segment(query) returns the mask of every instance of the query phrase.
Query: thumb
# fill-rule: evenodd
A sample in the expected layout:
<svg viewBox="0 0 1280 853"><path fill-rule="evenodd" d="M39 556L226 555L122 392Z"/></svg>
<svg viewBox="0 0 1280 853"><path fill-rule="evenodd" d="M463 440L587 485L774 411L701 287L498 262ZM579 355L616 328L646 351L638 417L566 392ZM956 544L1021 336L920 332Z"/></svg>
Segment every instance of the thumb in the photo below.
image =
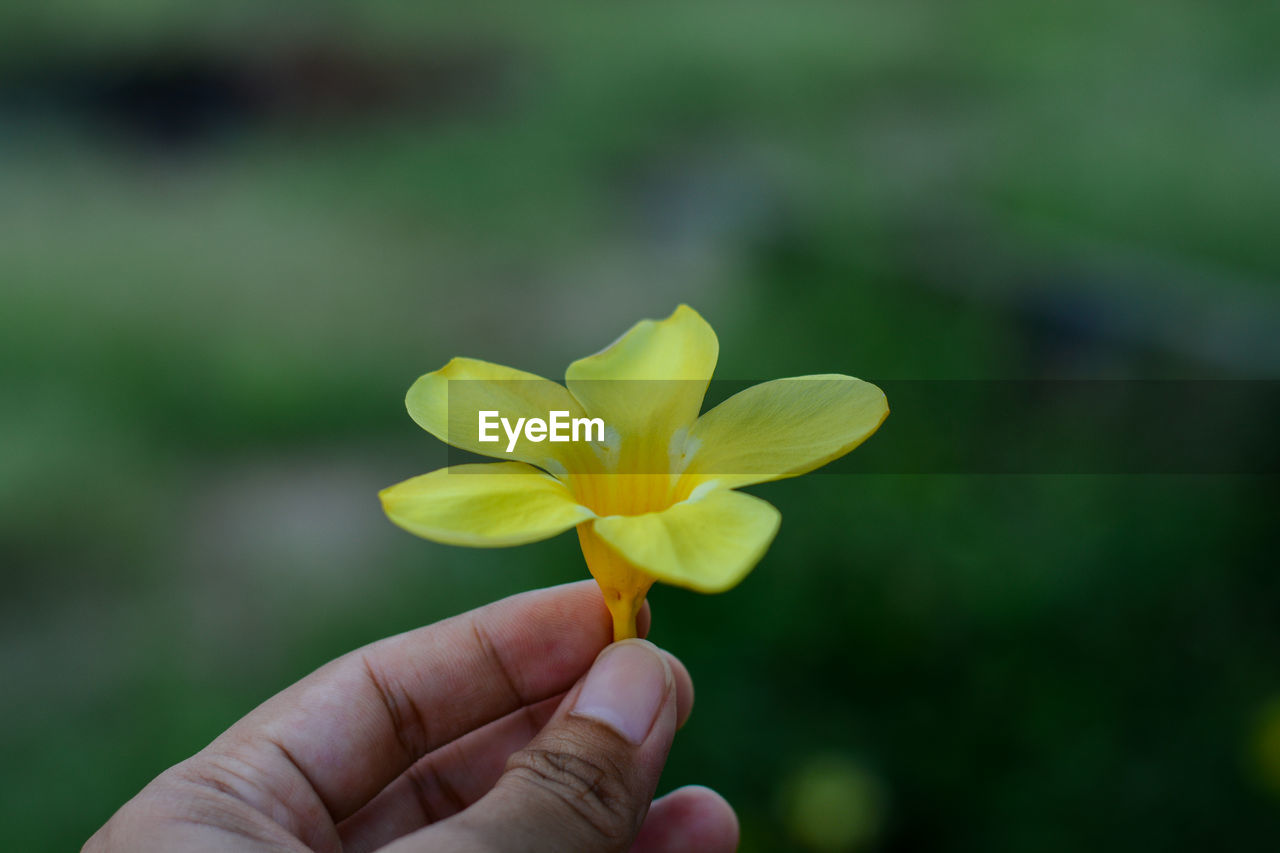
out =
<svg viewBox="0 0 1280 853"><path fill-rule="evenodd" d="M677 728L677 692L671 668L664 654L647 641L631 639L608 646L597 658L589 672L568 695L550 722L526 747L510 757L505 772L491 792L466 811L417 835L421 850L520 851L583 851L589 853L630 850L647 812Z"/></svg>

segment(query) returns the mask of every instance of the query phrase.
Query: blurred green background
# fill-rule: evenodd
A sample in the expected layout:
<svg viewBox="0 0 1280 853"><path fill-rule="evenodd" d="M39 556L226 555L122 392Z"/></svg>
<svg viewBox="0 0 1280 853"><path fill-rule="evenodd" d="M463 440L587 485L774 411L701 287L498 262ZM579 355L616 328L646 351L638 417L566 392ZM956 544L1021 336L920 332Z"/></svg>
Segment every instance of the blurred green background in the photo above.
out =
<svg viewBox="0 0 1280 853"><path fill-rule="evenodd" d="M401 401L413 378L463 354L559 377L569 360L599 349L636 321L690 302L721 336L720 377L747 379L836 371L872 378L1276 378L1280 371L1280 6L1244 3L826 3L488 4L472 10L387 2L219 3L119 0L0 5L0 556L4 581L0 617L0 821L12 851L72 850L152 776L191 753L264 698L349 648L525 589L585 576L574 536L514 550L469 551L414 540L382 517L375 491L444 462L445 449L409 421ZM767 557L738 589L718 597L655 588L653 638L685 659L698 685L698 709L675 746L662 789L696 781L718 787L740 810L744 851L1272 850L1280 829L1280 594L1276 481L1262 476L813 476L753 489L783 510L783 529Z"/></svg>

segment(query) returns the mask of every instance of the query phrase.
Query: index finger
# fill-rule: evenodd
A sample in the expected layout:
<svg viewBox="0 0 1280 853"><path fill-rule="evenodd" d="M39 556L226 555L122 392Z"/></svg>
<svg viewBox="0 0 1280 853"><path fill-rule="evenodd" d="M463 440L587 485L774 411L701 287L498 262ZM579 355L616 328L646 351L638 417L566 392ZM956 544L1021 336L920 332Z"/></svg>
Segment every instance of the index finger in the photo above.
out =
<svg viewBox="0 0 1280 853"><path fill-rule="evenodd" d="M447 620L373 643L333 661L260 706L215 742L209 751L229 750L236 761L258 769L268 781L266 813L281 805L303 825L316 816L314 798L309 803L297 782L304 781L335 823L352 814L425 754L488 722L567 690L590 666L595 657L612 639L611 620L595 582L586 581L516 595ZM641 624L647 629L647 608Z"/></svg>

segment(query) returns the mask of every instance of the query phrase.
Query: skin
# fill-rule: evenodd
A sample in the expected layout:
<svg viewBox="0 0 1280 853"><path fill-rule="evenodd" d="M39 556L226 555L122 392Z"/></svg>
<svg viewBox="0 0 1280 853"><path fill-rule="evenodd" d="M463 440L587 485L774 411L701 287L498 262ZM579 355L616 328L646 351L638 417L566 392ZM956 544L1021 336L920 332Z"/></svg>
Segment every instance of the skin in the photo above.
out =
<svg viewBox="0 0 1280 853"><path fill-rule="evenodd" d="M609 646L612 624L595 583L588 581L518 595L444 621L371 644L331 662L261 705L193 757L165 771L118 811L85 845L85 853L316 851L320 853L475 851L609 851L717 853L736 850L739 826L731 807L711 789L690 786L652 800L675 733L691 712L694 691L687 670L675 657L639 639ZM582 692L590 670L593 682L620 688ZM640 613L641 636L648 630L648 605Z"/></svg>

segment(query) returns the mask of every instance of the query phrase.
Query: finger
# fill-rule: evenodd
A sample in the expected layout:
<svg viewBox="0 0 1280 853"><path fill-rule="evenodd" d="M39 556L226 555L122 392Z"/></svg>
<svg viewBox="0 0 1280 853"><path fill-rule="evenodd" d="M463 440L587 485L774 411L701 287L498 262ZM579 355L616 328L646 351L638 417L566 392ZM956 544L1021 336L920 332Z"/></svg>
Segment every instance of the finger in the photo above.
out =
<svg viewBox="0 0 1280 853"><path fill-rule="evenodd" d="M478 800L491 789L502 774L509 756L529 743L550 719L561 701L562 695L522 709L472 732L420 760L339 827L344 850L359 853L378 849L397 838L453 815ZM676 683L678 726L686 722L692 709L693 685L686 668L677 658L663 651Z"/></svg>
<svg viewBox="0 0 1280 853"><path fill-rule="evenodd" d="M678 689L668 659L645 640L626 640L606 648L583 680L572 689L548 725L524 748L510 757L506 770L493 789L470 808L387 847L388 853L424 853L428 851L518 851L532 853L572 850L587 853L628 850L639 831L672 742L677 722Z"/></svg>
<svg viewBox="0 0 1280 853"><path fill-rule="evenodd" d="M595 583L586 581L514 596L442 622L383 640L337 659L260 706L193 760L191 769L265 813L279 816L288 827L310 835L316 821L326 818L336 824L352 814L427 753L488 722L568 690L611 638L611 620ZM647 628L648 614L642 610L640 623Z"/></svg>
<svg viewBox="0 0 1280 853"><path fill-rule="evenodd" d="M686 786L654 801L630 853L732 853L737 849L739 838L739 825L735 812L726 800L713 790L699 786Z"/></svg>
<svg viewBox="0 0 1280 853"><path fill-rule="evenodd" d="M677 697L677 717L676 724L677 730L681 729L687 722L692 710L694 701L694 688L691 676L682 661L674 655L664 650L660 650L664 656L673 675Z"/></svg>
<svg viewBox="0 0 1280 853"><path fill-rule="evenodd" d="M473 803L490 790L501 775L509 756L526 745L553 715L563 696L558 696L519 710L470 733L421 759L339 827L344 853L360 853L377 850L394 840L454 814Z"/></svg>

